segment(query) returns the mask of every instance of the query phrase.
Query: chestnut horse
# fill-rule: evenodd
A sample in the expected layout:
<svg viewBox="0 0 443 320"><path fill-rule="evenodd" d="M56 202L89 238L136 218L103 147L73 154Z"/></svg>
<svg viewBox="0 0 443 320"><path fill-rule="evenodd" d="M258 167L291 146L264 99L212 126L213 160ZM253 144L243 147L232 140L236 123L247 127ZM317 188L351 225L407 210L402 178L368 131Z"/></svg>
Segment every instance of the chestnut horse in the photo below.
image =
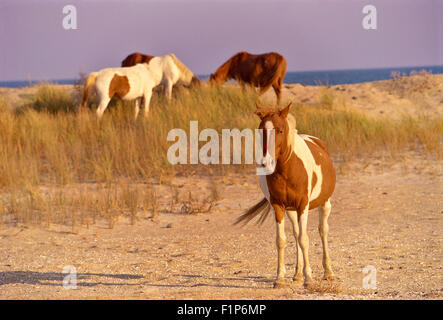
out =
<svg viewBox="0 0 443 320"><path fill-rule="evenodd" d="M180 82L190 86L194 80L195 76L183 63L178 60L174 54L170 54L164 56L154 57L147 63L141 63L131 67L113 68L108 68L95 72L90 73L86 81L83 98L83 107L86 107L88 99L88 93L91 87L95 87L99 100L99 105L97 109L97 116L101 118L111 99L116 96L124 100L132 100L136 99L135 114L137 118L140 106L143 102L146 117L148 114L150 101L153 88L161 84L165 85L165 93L168 99L171 99L172 87L175 83Z"/></svg>
<svg viewBox="0 0 443 320"><path fill-rule="evenodd" d="M284 249L286 245L285 224L285 210L292 223L297 246L297 259L296 270L292 281L299 281L303 280L302 271L302 265L305 285L312 284L312 273L308 257L309 241L307 231L308 211L316 208L320 209L318 228L323 246L323 258L324 278L329 279L333 278L327 240L328 230L328 217L331 211L330 198L335 188L336 178L333 164L324 143L316 137L305 135L298 135L295 126L295 119L289 114L291 103L281 111L271 108L261 108L257 105L256 113L261 121L259 128L264 130L262 165L268 168L271 174L260 176L260 185L265 197L258 203L237 219L236 223L248 221L261 214L260 222L263 222L270 212L272 206L276 221L276 240L278 252L278 259L277 278L274 284L275 287L280 287L285 285ZM268 136L274 138L274 156L268 150Z"/></svg>
<svg viewBox="0 0 443 320"><path fill-rule="evenodd" d="M285 76L287 64L286 59L281 55L274 52L262 54L251 54L247 52L239 52L232 57L217 69L215 73L211 74L209 82L212 84L221 84L231 79L235 79L242 85L247 84L260 89L260 95L266 91L272 86L277 96L277 104L279 104L281 95L281 88L283 80Z"/></svg>
<svg viewBox="0 0 443 320"><path fill-rule="evenodd" d="M154 56L147 55L137 52L136 52L127 56L121 63L121 67L128 67L133 66L140 63L149 63L149 62Z"/></svg>

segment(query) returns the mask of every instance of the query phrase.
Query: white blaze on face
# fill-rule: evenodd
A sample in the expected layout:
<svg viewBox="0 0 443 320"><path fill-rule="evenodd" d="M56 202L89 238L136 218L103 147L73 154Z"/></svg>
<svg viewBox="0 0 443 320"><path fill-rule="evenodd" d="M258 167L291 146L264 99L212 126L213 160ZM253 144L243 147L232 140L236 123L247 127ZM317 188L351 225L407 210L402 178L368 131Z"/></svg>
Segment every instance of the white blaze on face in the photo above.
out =
<svg viewBox="0 0 443 320"><path fill-rule="evenodd" d="M275 133L274 126L272 122L273 121L267 121L264 126L266 131L266 154L262 160L262 165L264 165L267 171L271 173L274 172L276 164L275 157Z"/></svg>

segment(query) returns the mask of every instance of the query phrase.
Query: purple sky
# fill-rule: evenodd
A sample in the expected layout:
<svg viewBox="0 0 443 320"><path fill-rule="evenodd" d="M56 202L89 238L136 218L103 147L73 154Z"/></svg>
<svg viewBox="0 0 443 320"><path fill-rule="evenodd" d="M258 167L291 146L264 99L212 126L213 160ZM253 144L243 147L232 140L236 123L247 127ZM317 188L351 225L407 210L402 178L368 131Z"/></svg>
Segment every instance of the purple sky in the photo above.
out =
<svg viewBox="0 0 443 320"><path fill-rule="evenodd" d="M289 71L435 65L443 65L443 0L296 0L284 1L230 0L226 1L180 0L88 0L0 0L0 81L17 80L41 80L77 78L80 71L88 72L106 67L118 66L128 53L138 51L152 55L161 55L173 52L196 74L209 74L236 52L244 50L254 53L277 51L286 56ZM379 25L377 30L363 30L362 25L362 8L368 4L376 5ZM62 8L70 3L77 7L78 30L64 30L62 26Z"/></svg>

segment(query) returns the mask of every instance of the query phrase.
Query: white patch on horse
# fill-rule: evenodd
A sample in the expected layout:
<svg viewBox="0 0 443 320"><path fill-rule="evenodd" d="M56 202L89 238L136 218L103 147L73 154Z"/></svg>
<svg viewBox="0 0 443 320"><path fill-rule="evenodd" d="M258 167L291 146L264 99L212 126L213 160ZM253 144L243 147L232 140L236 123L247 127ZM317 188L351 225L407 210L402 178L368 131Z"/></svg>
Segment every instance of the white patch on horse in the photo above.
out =
<svg viewBox="0 0 443 320"><path fill-rule="evenodd" d="M322 182L323 179L320 165L317 165L311 151L308 146L305 140L309 141L315 144L309 137L305 138L305 135L301 135L295 134L293 147L293 151L297 156L302 161L308 176L308 189L309 201L313 201L320 195ZM317 177L317 181L314 187L312 189L312 179L314 172Z"/></svg>
<svg viewBox="0 0 443 320"><path fill-rule="evenodd" d="M304 134L300 134L300 138L301 137L306 141L308 141L315 144L315 142L310 138L315 138L315 137L308 135Z"/></svg>
<svg viewBox="0 0 443 320"><path fill-rule="evenodd" d="M273 129L274 129L274 125L273 125L272 121L266 121L265 126L264 125L265 129L270 129L268 130Z"/></svg>

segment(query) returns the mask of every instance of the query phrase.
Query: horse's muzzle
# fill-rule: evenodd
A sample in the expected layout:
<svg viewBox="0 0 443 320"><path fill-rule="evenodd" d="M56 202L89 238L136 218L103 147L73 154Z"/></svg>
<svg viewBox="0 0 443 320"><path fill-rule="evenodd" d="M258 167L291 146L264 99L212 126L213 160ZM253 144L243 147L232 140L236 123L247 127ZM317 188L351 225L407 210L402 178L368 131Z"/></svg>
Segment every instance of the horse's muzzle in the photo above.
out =
<svg viewBox="0 0 443 320"><path fill-rule="evenodd" d="M273 168L275 164L274 158L267 154L266 156L261 159L261 163L259 164L263 167L266 167Z"/></svg>

